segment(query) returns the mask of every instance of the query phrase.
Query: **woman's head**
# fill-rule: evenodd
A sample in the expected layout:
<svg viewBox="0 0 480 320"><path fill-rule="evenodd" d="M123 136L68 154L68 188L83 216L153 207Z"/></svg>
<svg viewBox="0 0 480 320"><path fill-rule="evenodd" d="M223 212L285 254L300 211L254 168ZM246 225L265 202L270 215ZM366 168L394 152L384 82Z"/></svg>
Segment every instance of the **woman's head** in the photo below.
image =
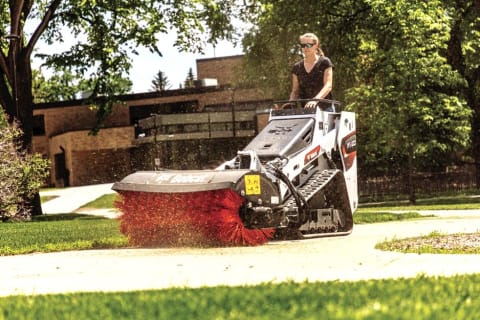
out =
<svg viewBox="0 0 480 320"><path fill-rule="evenodd" d="M324 55L323 51L321 50L318 37L315 34L311 33L305 33L299 37L300 46L305 50L316 50L316 53L322 56Z"/></svg>

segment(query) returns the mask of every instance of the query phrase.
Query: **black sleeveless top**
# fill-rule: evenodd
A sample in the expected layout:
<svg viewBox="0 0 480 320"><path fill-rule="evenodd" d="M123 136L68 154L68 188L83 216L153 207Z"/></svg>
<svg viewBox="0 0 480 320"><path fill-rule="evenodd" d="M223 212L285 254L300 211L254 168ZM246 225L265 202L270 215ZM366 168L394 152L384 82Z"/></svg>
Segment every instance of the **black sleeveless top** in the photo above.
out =
<svg viewBox="0 0 480 320"><path fill-rule="evenodd" d="M324 85L323 80L325 70L330 67L333 67L333 64L329 58L324 56L319 58L309 73L305 69L304 64L304 60L299 61L293 65L292 69L292 73L296 75L298 79L299 85L299 99L308 99L312 98L322 89ZM332 99L331 91L324 99Z"/></svg>

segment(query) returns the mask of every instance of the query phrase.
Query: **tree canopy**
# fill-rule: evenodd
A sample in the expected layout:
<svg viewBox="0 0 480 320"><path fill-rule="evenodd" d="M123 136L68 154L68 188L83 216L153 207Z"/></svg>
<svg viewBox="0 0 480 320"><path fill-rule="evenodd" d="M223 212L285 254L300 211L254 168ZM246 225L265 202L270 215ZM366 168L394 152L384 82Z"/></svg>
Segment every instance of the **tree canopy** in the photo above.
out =
<svg viewBox="0 0 480 320"><path fill-rule="evenodd" d="M382 27L382 32L371 32L365 33L362 46L358 50L362 59L359 63L364 74L359 74L359 84L348 91L350 106L359 112L359 118L366 134L365 144L362 148L365 154L375 154L376 157L364 157L364 166L374 166L380 171L409 169L430 170L442 168L451 163L455 150L467 146L470 126L469 119L471 112L461 95L465 82L459 73L454 71L447 61L445 54L449 37L449 21L440 2L435 5L423 3L413 4L407 1L397 1L393 8L383 7L372 8L372 15L376 24ZM379 166L380 160L385 164ZM409 161L415 162L407 165Z"/></svg>
<svg viewBox="0 0 480 320"><path fill-rule="evenodd" d="M43 103L63 101L85 98L91 96L95 85L95 79L86 79L66 68L58 68L49 78L45 77L41 72L41 70L32 70L32 91L34 103ZM116 89L116 94L124 94L129 92L132 87L132 83L129 79L123 78L118 78L115 85Z"/></svg>
<svg viewBox="0 0 480 320"><path fill-rule="evenodd" d="M125 1L91 0L80 1L66 0L12 0L0 3L0 14L4 17L0 25L0 103L10 117L19 119L26 135L26 145L30 142L28 137L32 96L32 82L31 59L33 53L44 59L44 66L55 68L67 68L91 82L92 97L103 96L111 96L119 92L119 79L127 77L131 62L131 54L136 54L138 47L142 46L161 55L161 44L158 36L173 29L177 31L176 47L180 50L200 51L206 42L216 43L219 39L231 39L234 35L230 17L237 16L241 8L235 5L235 1L189 0L180 2L131 0ZM52 47L67 40L74 44L62 53L51 49L46 52L34 52L40 38ZM100 121L109 113L109 105L98 107Z"/></svg>
<svg viewBox="0 0 480 320"><path fill-rule="evenodd" d="M187 74L186 78L184 82L184 88L193 88L194 86L194 84L195 76L194 76L192 68L189 68L189 70Z"/></svg>
<svg viewBox="0 0 480 320"><path fill-rule="evenodd" d="M161 92L166 90L169 89L170 85L168 78L163 71L159 70L152 81L152 90L154 91Z"/></svg>
<svg viewBox="0 0 480 320"><path fill-rule="evenodd" d="M90 81L92 90L91 103L96 106L96 113L99 124L107 117L111 109L115 94L119 92L122 82L117 80L127 77L131 66L130 55L135 54L138 47L145 47L161 56L161 44L158 36L171 30L177 31L176 47L180 50L200 51L206 42L215 43L220 39L230 39L235 36L230 17L237 17L249 6L238 6L235 0L195 0L173 1L153 0L149 1L139 0L10 0L0 2L0 104L7 114L10 123L17 119L23 132L22 145L25 150L31 150L33 117L32 74L31 60L33 54L43 58L47 67L68 69ZM40 38L52 47L67 40L73 41L73 45L61 53L51 49L46 52L35 52ZM38 202L37 211L41 210Z"/></svg>
<svg viewBox="0 0 480 320"><path fill-rule="evenodd" d="M401 174L410 178L413 172L423 170L441 170L455 162L467 160L465 150L469 146L471 127L478 126L478 119L470 122L472 114L478 113L479 72L478 47L480 43L479 30L479 1L441 1L415 2L400 0L335 1L331 0L303 1L301 6L290 0L278 1L261 1L262 7L258 10L257 25L253 27L244 39L246 58L244 82L279 88L277 98L287 98L291 79L290 70L292 63L301 59L298 53L298 36L306 32L315 32L319 37L323 51L334 62L334 97L346 102L345 109L357 111L360 171L364 175ZM473 140L478 139L474 132L471 136ZM478 79L472 82L469 77ZM475 99L468 98L473 94Z"/></svg>

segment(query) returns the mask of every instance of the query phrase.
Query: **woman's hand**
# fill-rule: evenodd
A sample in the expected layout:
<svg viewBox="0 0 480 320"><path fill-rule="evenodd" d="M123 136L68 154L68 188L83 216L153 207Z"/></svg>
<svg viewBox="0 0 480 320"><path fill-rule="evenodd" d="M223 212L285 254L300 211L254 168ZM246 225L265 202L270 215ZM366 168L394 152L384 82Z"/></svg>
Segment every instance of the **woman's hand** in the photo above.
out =
<svg viewBox="0 0 480 320"><path fill-rule="evenodd" d="M315 108L317 106L318 102L319 101L310 101L305 104L305 108Z"/></svg>

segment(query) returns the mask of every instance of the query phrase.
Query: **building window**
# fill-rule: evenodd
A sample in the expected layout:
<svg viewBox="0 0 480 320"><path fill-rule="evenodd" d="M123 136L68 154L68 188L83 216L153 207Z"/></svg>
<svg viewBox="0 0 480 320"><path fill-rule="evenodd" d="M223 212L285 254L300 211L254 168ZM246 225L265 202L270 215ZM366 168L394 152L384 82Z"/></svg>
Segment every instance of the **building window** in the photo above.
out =
<svg viewBox="0 0 480 320"><path fill-rule="evenodd" d="M45 135L45 126L44 115L34 115L33 118L33 135L36 136L41 136Z"/></svg>
<svg viewBox="0 0 480 320"><path fill-rule="evenodd" d="M195 101L185 101L166 103L159 104L153 105L131 106L129 109L130 113L130 120L132 125L133 125L142 119L150 117L153 114L166 114L187 113L191 113L198 109L198 101L194 100Z"/></svg>
<svg viewBox="0 0 480 320"><path fill-rule="evenodd" d="M198 109L198 103L197 99L192 101L185 101L166 103L152 105L132 106L129 108L131 125L135 125L135 136L138 137L139 135L146 134L138 124L138 121L152 116L152 114L166 114L187 113L191 113Z"/></svg>

